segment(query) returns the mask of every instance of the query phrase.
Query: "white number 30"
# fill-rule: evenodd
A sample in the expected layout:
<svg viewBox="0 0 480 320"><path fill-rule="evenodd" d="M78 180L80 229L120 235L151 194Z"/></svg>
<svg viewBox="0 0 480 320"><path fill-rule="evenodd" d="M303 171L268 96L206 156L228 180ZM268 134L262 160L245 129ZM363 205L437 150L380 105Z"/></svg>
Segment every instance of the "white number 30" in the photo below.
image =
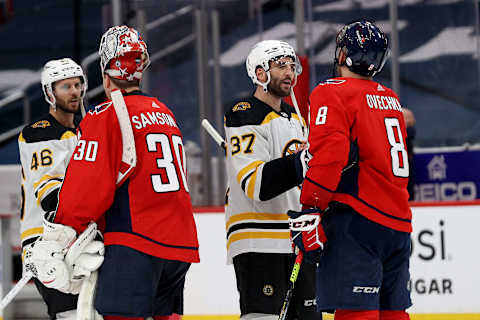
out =
<svg viewBox="0 0 480 320"><path fill-rule="evenodd" d="M158 145L161 149L162 158L156 158L157 167L165 169L168 181L162 181L161 175L152 173L151 178L152 185L155 192L159 193L176 191L180 189L180 183L175 164L177 164L185 190L188 192L188 188L186 179L185 158L185 152L183 146L181 136L172 135L172 147L167 136L168 135L159 133L151 133L146 136L147 148L149 152L158 152ZM172 149L175 154L176 162L174 159Z"/></svg>
<svg viewBox="0 0 480 320"><path fill-rule="evenodd" d="M407 151L406 152L404 142L400 128L399 120L396 118L384 118L388 140L391 147L390 151L392 162L392 168L394 176L403 177L409 177L409 167ZM400 163L400 154L402 160Z"/></svg>

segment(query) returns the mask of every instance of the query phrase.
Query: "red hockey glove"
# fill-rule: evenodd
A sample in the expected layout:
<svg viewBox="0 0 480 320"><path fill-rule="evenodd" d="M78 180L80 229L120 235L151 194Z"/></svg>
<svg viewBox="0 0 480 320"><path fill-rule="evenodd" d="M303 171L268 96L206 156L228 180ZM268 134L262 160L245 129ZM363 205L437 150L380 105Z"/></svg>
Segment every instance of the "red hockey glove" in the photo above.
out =
<svg viewBox="0 0 480 320"><path fill-rule="evenodd" d="M314 264L319 262L323 252L324 244L327 240L327 239L320 221L321 219L319 210L314 208L315 209L307 209L299 212L290 210L286 213L289 217L289 223L292 241L298 248L304 252L304 256L306 261Z"/></svg>

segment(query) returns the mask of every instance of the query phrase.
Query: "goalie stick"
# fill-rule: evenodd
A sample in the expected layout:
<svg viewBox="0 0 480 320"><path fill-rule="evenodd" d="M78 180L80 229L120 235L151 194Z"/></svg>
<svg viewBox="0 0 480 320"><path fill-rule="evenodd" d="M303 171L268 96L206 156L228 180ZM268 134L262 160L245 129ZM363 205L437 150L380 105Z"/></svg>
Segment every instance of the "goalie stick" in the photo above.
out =
<svg viewBox="0 0 480 320"><path fill-rule="evenodd" d="M127 108L122 94L120 90L115 90L111 92L111 99L118 119L122 137L122 162L128 165L128 168L124 171L119 173L117 180L117 184L123 181L128 174L136 165L137 160L134 136L133 133ZM98 275L98 270L91 273L90 277L84 280L81 287L77 304L77 320L94 320L98 315L94 307L94 300L96 291L96 287Z"/></svg>
<svg viewBox="0 0 480 320"><path fill-rule="evenodd" d="M84 239L89 238L90 240L92 232L96 232L97 226L95 223L91 223L72 245L67 252L65 262L72 264L76 259L81 254L82 250L88 242L85 243ZM0 310L3 310L14 298L29 281L33 277L33 273L27 270L22 277L17 283L4 297L0 303ZM72 251L69 250L72 249Z"/></svg>
<svg viewBox="0 0 480 320"><path fill-rule="evenodd" d="M215 142L225 150L226 150L226 143L219 133L218 132L210 123L207 119L203 119L201 123L203 127L207 132L213 138Z"/></svg>

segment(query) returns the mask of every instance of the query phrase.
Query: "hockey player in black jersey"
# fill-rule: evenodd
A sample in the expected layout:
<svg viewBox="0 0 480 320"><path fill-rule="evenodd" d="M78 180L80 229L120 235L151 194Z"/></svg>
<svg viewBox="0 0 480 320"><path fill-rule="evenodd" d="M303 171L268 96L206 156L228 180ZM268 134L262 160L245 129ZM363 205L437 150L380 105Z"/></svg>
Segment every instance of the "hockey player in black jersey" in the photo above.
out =
<svg viewBox="0 0 480 320"><path fill-rule="evenodd" d="M22 170L21 244L23 252L22 257L28 248L42 235L43 227L43 219L45 212L56 210L58 199L58 193L69 161L77 143L75 114L80 110L87 86L86 78L80 66L67 57L59 60L52 60L46 63L41 74L41 83L45 98L49 106L49 112L24 128L19 136L18 140ZM51 319L76 319L75 311L78 295L65 294L59 291L47 288L35 278L35 284L47 305L49 315Z"/></svg>
<svg viewBox="0 0 480 320"><path fill-rule="evenodd" d="M266 40L256 44L250 52L246 62L247 72L256 87L253 95L236 101L225 115L225 127L227 146L227 164L228 186L225 209L226 213L227 251L228 262L234 264L240 299L241 319L277 320L289 283L289 276L295 259L290 238L287 210L300 210L300 190L298 186L303 181L303 168L300 159L304 141L301 119L295 112L294 108L281 100L288 96L294 85L299 72L298 59L293 48L286 42L275 40ZM313 265L304 264L301 269L290 306L287 319L320 320L322 315L315 311L315 273Z"/></svg>

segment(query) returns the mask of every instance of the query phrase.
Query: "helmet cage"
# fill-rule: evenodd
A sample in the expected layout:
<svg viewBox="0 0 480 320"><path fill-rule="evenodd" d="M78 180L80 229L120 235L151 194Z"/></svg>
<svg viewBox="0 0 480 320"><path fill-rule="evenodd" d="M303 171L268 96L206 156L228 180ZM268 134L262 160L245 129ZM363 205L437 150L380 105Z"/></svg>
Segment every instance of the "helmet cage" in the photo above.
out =
<svg viewBox="0 0 480 320"><path fill-rule="evenodd" d="M345 65L353 72L363 76L372 77L376 74L381 71L389 55L388 39L379 28L369 21L363 20L358 22L354 22L343 27L338 33L336 38L335 63L338 63L339 54L341 49L346 54Z"/></svg>
<svg viewBox="0 0 480 320"><path fill-rule="evenodd" d="M46 102L50 105L55 108L56 104L56 100L53 91L53 84L58 81L71 78L78 77L81 79L82 83L81 99L83 99L86 93L88 86L87 79L84 74L82 68L70 58L63 58L61 59L48 61L45 65L42 71L41 76L42 91L43 91Z"/></svg>

